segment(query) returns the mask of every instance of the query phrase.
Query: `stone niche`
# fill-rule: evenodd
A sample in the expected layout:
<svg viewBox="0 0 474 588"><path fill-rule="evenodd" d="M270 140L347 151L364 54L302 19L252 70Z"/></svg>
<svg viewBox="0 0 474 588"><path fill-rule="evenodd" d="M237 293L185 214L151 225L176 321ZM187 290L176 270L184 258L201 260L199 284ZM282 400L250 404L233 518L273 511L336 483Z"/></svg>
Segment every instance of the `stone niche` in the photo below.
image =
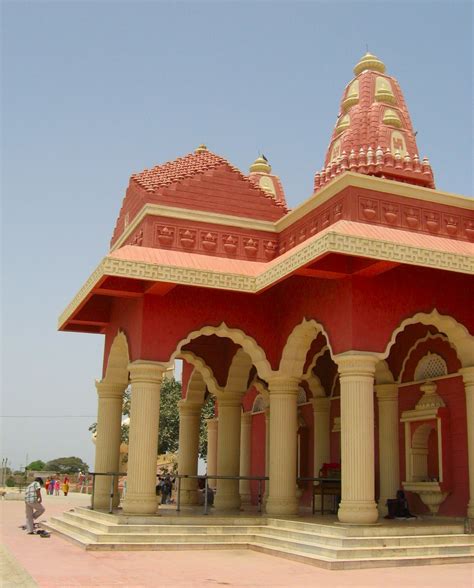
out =
<svg viewBox="0 0 474 588"><path fill-rule="evenodd" d="M405 447L406 481L402 482L404 490L418 494L423 503L428 507L432 515L436 515L441 505L450 492L450 481L449 442L450 438L449 425L449 411L442 399L437 392L437 385L433 382L427 382L419 387L423 394L413 410L403 411L400 421L405 425Z"/></svg>

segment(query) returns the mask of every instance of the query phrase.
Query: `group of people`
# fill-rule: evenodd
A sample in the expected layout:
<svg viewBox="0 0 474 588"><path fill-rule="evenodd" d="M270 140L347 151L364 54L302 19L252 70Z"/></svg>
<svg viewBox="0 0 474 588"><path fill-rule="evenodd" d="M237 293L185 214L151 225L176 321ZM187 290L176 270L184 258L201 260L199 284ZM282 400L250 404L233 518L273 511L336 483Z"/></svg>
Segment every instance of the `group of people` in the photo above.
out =
<svg viewBox="0 0 474 588"><path fill-rule="evenodd" d="M46 494L60 496L60 491L61 489L65 496L67 496L69 491L69 478L65 475L62 484L59 476L55 477L48 477L44 485Z"/></svg>
<svg viewBox="0 0 474 588"><path fill-rule="evenodd" d="M160 477L158 483L156 487L156 494L157 496L161 495L161 504L168 504L172 503L172 491L175 480L171 478L171 477L168 473L167 475Z"/></svg>

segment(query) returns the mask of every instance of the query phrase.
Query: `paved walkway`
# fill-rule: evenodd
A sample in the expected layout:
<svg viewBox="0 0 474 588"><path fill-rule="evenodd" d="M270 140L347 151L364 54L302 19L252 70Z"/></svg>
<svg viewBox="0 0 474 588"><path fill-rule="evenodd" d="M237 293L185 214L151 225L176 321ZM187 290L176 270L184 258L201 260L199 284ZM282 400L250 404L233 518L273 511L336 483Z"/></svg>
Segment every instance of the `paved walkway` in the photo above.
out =
<svg viewBox="0 0 474 588"><path fill-rule="evenodd" d="M54 534L48 539L28 535L17 527L24 522L24 506L22 502L0 501L1 539L5 548L2 569L1 587L38 585L45 588L92 587L96 586L107 587L124 586L128 588L169 587L188 588L228 586L234 588L313 588L317 586L336 588L416 588L445 588L451 586L458 588L474 588L474 565L469 564L364 570L330 571L246 550L167 552L88 552ZM73 494L67 497L46 497L46 518L87 502L87 497Z"/></svg>

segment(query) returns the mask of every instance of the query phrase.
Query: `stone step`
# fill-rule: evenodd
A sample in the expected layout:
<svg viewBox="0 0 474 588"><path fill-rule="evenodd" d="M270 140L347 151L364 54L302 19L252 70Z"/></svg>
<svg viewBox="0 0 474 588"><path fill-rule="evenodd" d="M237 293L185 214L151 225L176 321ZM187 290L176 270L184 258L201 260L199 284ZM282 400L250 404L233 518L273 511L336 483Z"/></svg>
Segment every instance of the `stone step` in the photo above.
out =
<svg viewBox="0 0 474 588"><path fill-rule="evenodd" d="M238 533L246 534L253 533L253 529L259 529L264 527L237 525L171 525L167 524L147 525L139 525L107 524L73 512L64 512L61 519L74 525L75 524L86 527L98 533L122 534L131 533L152 534L157 535L171 533L187 535L199 533L208 534L234 534Z"/></svg>
<svg viewBox="0 0 474 588"><path fill-rule="evenodd" d="M325 545L321 543L285 539L261 533L255 536L258 544L277 547L300 552L309 553L313 555L326 557L330 559L376 559L390 557L413 557L430 555L434 556L451 555L474 555L474 544L442 545L407 546L399 547L374 547L366 548L355 545L348 547L337 547Z"/></svg>
<svg viewBox="0 0 474 588"><path fill-rule="evenodd" d="M320 523L283 519L272 518L268 517L266 521L269 526L281 528L305 531L312 531L319 534L343 537L372 537L408 535L414 535L418 536L429 535L433 535L434 531L439 532L444 535L453 534L464 534L464 524L460 522L458 523L447 523L441 520L438 525L436 521L427 523L423 521L415 520L398 525L396 520L392 524L383 523L379 525L357 526L353 526L338 524L331 523L325 524Z"/></svg>
<svg viewBox="0 0 474 588"><path fill-rule="evenodd" d="M335 570L352 569L361 569L429 565L436 565L453 564L470 563L474 562L474 555L445 555L441 557L425 556L371 559L336 560L322 556L317 556L295 550L290 550L286 548L271 547L257 542L251 546L251 549L263 553L302 563L308 564L327 569Z"/></svg>
<svg viewBox="0 0 474 588"><path fill-rule="evenodd" d="M414 536L408 535L384 536L376 537L344 537L328 535L314 532L288 529L281 527L268 526L258 528L265 534L282 538L295 539L300 539L304 541L320 543L326 545L338 547L350 546L356 544L362 547L379 547L432 545L441 544L445 545L468 544L474 545L474 535L458 534L436 535L418 535Z"/></svg>

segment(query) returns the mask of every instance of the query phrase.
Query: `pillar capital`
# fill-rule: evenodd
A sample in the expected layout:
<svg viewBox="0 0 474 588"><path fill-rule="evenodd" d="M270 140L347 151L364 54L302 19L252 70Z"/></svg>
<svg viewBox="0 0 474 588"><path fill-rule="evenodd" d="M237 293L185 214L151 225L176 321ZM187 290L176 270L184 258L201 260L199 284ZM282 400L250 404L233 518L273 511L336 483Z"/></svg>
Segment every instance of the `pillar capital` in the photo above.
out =
<svg viewBox="0 0 474 588"><path fill-rule="evenodd" d="M180 416L197 416L201 414L202 403L197 402L193 402L183 399L177 402Z"/></svg>
<svg viewBox="0 0 474 588"><path fill-rule="evenodd" d="M270 396L278 394L284 394L297 395L300 382L299 378L288 376L276 376L269 380L268 384L269 388Z"/></svg>
<svg viewBox="0 0 474 588"><path fill-rule="evenodd" d="M375 385L376 394L378 399L379 403L385 401L393 401L398 399L398 383L386 383L384 384L379 384Z"/></svg>
<svg viewBox="0 0 474 588"><path fill-rule="evenodd" d="M320 413L320 412L324 413L329 411L330 409L330 403L331 401L329 397L315 397L312 399L313 411L315 413Z"/></svg>
<svg viewBox="0 0 474 588"><path fill-rule="evenodd" d="M140 382L159 383L161 382L163 373L167 370L168 366L166 363L142 360L136 360L128 365L131 379L134 382Z"/></svg>
<svg viewBox="0 0 474 588"><path fill-rule="evenodd" d="M252 421L252 413L250 412L243 412L241 415L241 424L244 425L251 425Z"/></svg>
<svg viewBox="0 0 474 588"><path fill-rule="evenodd" d="M338 366L338 370L341 377L361 376L362 377L374 377L375 373L375 367L379 359L376 355L370 353L356 352L345 352L334 356L334 360Z"/></svg>
<svg viewBox="0 0 474 588"><path fill-rule="evenodd" d="M129 383L118 383L114 382L100 381L96 380L95 384L97 391L99 399L106 398L110 398L121 399L123 396L123 394Z"/></svg>
<svg viewBox="0 0 474 588"><path fill-rule="evenodd" d="M465 385L471 386L474 385L474 366L467 366L469 367L464 367L460 369L459 368L459 373L462 375Z"/></svg>

